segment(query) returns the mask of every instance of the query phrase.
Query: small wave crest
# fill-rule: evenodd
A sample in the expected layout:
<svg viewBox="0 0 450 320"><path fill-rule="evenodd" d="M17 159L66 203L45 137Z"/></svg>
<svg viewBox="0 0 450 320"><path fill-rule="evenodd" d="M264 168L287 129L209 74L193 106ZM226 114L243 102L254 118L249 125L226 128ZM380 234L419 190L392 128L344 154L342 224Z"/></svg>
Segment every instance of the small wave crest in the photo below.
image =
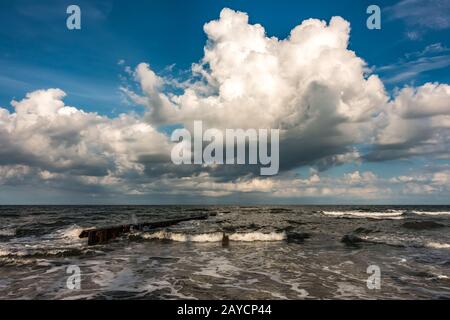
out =
<svg viewBox="0 0 450 320"><path fill-rule="evenodd" d="M4 229L0 229L0 236L9 237L15 236L16 234L16 229L12 228L8 228Z"/></svg>
<svg viewBox="0 0 450 320"><path fill-rule="evenodd" d="M391 210L389 211L378 212L362 211L323 211L322 213L327 216L330 216L340 218L351 218L386 219L402 219L405 211L399 210Z"/></svg>
<svg viewBox="0 0 450 320"><path fill-rule="evenodd" d="M429 248L438 249L450 249L450 244L446 243L432 242L427 242L425 246Z"/></svg>
<svg viewBox="0 0 450 320"><path fill-rule="evenodd" d="M3 249L0 250L0 258L39 258L58 257L62 257L79 256L87 254L92 251L82 249L72 248L65 249L61 248L57 249L51 249L47 250L43 249L33 250L21 249L23 250Z"/></svg>
<svg viewBox="0 0 450 320"><path fill-rule="evenodd" d="M413 211L411 212L417 215L421 215L436 216L450 216L450 211Z"/></svg>

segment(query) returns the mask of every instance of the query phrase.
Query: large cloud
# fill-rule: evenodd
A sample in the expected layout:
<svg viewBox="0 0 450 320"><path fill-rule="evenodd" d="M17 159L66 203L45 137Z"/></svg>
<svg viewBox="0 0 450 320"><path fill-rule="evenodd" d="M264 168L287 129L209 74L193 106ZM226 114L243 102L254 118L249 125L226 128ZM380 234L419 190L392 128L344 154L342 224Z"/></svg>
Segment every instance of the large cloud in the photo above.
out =
<svg viewBox="0 0 450 320"><path fill-rule="evenodd" d="M137 103L144 103L149 107L148 120L155 125L180 123L190 128L194 120L203 120L207 127L222 128L281 128L281 165L284 170L300 165L318 162L332 164L336 156L354 152L352 146L365 140L370 132L372 116L387 100L382 83L376 75L366 76L366 63L348 48L350 28L349 23L340 17L333 17L329 23L314 19L306 20L292 30L289 37L284 40L266 36L263 26L249 24L247 14L224 8L220 15L220 19L209 23L204 27L208 40L202 62L193 66L194 76L191 81L184 84L184 92L180 95L167 95L162 92L164 79L160 78L145 64L139 64L134 75L141 85L144 96L128 92ZM200 80L196 81L195 75L200 75Z"/></svg>
<svg viewBox="0 0 450 320"><path fill-rule="evenodd" d="M100 179L110 177L125 177L133 175L141 175L145 168L138 160L143 157L150 158L168 154L170 149L167 141L167 137L153 129L150 125L133 115L122 115L118 118L112 119L93 113L87 113L79 109L65 105L62 99L66 94L58 89L34 91L21 101L13 101L12 104L15 109L15 114L0 108L0 165L7 176L22 175L29 172L35 172L31 168L38 169L37 173L43 180L69 175L73 177L92 177Z"/></svg>

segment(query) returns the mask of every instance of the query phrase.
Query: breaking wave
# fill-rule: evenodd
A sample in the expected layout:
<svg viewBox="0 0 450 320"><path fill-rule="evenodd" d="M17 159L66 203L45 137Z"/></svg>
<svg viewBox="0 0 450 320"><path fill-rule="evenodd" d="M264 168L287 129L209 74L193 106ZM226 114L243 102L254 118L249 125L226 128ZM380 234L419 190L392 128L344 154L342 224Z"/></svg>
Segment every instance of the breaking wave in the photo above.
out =
<svg viewBox="0 0 450 320"><path fill-rule="evenodd" d="M68 241L73 240L79 240L79 236L83 229L76 225L73 225L69 227L64 229L61 229L50 235L53 237L64 240Z"/></svg>
<svg viewBox="0 0 450 320"><path fill-rule="evenodd" d="M159 232L147 233L141 235L142 238L146 239L169 240L179 242L196 242L200 243L215 242L220 242L224 239L224 235L228 237L230 241L241 242L254 242L259 241L263 242L276 241L282 241L287 239L287 236L285 232L269 232L271 233L255 232L239 233L225 234L221 232L208 233L198 234L192 234L177 232L161 231L157 231Z"/></svg>
<svg viewBox="0 0 450 320"><path fill-rule="evenodd" d="M169 240L179 242L218 242L222 241L223 237L223 233L215 233L193 234L177 233L173 232L163 231L158 231L158 232L142 234L141 237L146 239Z"/></svg>

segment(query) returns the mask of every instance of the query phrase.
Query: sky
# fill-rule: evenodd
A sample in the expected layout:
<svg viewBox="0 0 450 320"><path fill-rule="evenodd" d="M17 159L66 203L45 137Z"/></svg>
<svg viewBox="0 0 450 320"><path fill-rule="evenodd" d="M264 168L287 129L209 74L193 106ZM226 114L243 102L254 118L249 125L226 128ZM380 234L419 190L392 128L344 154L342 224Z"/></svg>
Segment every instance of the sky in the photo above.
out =
<svg viewBox="0 0 450 320"><path fill-rule="evenodd" d="M329 204L450 204L450 0L344 1L237 0L153 1L59 1L3 0L0 4L0 204L220 204L224 203ZM261 177L253 166L175 166L170 160L171 148L170 133L177 128L192 128L194 120L202 120L208 128L280 128L280 173L272 177ZM81 8L81 30L68 30L66 8L74 3ZM381 7L381 30L368 30L366 8L372 4Z"/></svg>

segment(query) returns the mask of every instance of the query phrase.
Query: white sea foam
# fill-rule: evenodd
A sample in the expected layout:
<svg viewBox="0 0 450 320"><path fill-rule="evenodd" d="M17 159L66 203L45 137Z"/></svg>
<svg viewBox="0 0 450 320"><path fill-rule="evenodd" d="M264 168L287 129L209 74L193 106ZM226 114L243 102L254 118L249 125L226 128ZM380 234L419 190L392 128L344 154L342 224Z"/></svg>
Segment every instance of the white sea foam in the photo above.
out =
<svg viewBox="0 0 450 320"><path fill-rule="evenodd" d="M324 211L323 214L329 216L337 217L340 218L344 217L349 218L358 218L381 219L403 219L402 215L405 213L401 210L389 210L391 211L375 212L353 211Z"/></svg>
<svg viewBox="0 0 450 320"><path fill-rule="evenodd" d="M197 234L192 234L176 232L162 231L142 234L142 238L149 239L170 240L180 242L197 242L201 243L214 242L222 242L224 234L220 232ZM226 234L229 238L230 241L243 242L250 242L261 241L265 242L272 241L280 241L285 240L287 236L285 232L273 232L269 233L257 232L249 232L247 233L238 233Z"/></svg>
<svg viewBox="0 0 450 320"><path fill-rule="evenodd" d="M446 243L432 242L428 242L427 244L426 242L426 247L436 249L450 249L450 244Z"/></svg>
<svg viewBox="0 0 450 320"><path fill-rule="evenodd" d="M79 236L83 229L76 225L73 225L69 227L58 231L57 230L57 234L61 237L66 239L70 239L74 240L79 239Z"/></svg>

